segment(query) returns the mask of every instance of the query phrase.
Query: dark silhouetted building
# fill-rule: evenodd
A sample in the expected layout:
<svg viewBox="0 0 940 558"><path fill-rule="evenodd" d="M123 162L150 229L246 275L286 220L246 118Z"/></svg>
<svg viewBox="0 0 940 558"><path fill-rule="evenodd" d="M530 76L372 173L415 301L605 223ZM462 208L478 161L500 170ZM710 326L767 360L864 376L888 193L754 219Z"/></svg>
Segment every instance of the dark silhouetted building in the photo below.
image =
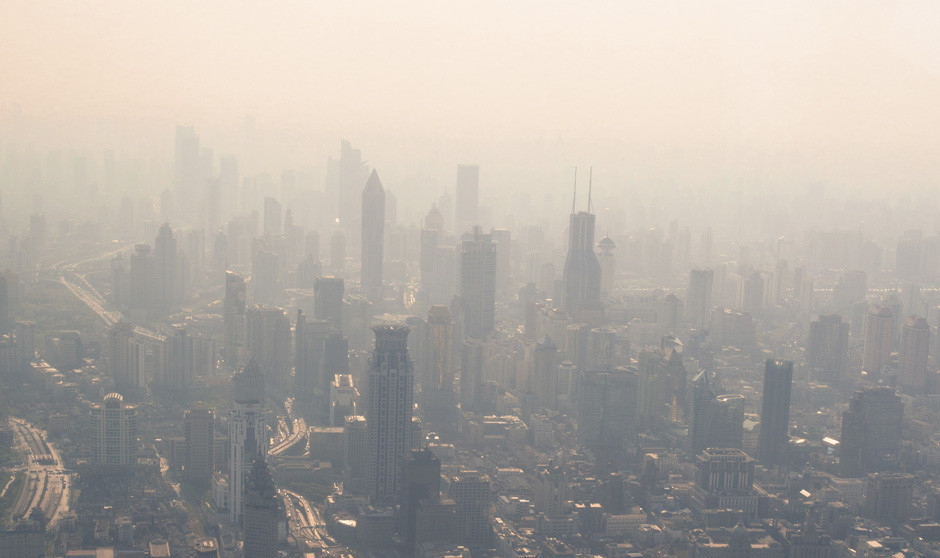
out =
<svg viewBox="0 0 940 558"><path fill-rule="evenodd" d="M930 327L925 319L919 316L910 316L905 322L902 329L899 357L898 379L905 393L915 395L932 394L934 389L932 378L928 373L929 344L931 333Z"/></svg>
<svg viewBox="0 0 940 558"><path fill-rule="evenodd" d="M362 192L362 241L361 264L361 286L364 296L374 304L381 302L383 271L384 237L385 227L385 192L379 179L377 172L373 170Z"/></svg>
<svg viewBox="0 0 940 558"><path fill-rule="evenodd" d="M258 458L253 463L245 483L244 517L243 521L244 541L244 558L269 558L277 555L278 531L278 525L280 510L280 503L274 481L263 458Z"/></svg>
<svg viewBox="0 0 940 558"><path fill-rule="evenodd" d="M765 364L760 421L760 429L758 443L758 460L765 465L779 465L788 445L789 439L789 417L793 369L793 361L781 361L768 359Z"/></svg>
<svg viewBox="0 0 940 558"><path fill-rule="evenodd" d="M843 412L840 446L840 469L843 477L858 477L870 472L889 470L897 466L902 427L904 408L902 402L893 389L886 387L871 387L855 393L849 404L849 408Z"/></svg>
<svg viewBox="0 0 940 558"><path fill-rule="evenodd" d="M463 235L460 250L460 285L461 317L463 321L462 334L469 337L484 338L495 328L496 251L496 246L488 235L482 233L480 227L475 227L473 232Z"/></svg>
<svg viewBox="0 0 940 558"><path fill-rule="evenodd" d="M817 320L810 324L807 352L807 362L813 380L831 383L839 382L845 376L848 357L848 343L850 324L843 322L839 315L820 315Z"/></svg>

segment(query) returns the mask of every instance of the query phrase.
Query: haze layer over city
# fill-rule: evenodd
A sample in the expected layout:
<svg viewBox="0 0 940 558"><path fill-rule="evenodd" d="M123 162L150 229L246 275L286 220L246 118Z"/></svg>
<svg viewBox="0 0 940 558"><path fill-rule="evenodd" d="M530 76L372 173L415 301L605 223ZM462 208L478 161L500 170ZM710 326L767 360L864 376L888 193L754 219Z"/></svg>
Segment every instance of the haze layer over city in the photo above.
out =
<svg viewBox="0 0 940 558"><path fill-rule="evenodd" d="M134 3L100 0L81 3L8 1L0 5L0 556L10 557L608 557L646 556L816 558L940 556L940 228L940 6L933 2L430 2Z"/></svg>

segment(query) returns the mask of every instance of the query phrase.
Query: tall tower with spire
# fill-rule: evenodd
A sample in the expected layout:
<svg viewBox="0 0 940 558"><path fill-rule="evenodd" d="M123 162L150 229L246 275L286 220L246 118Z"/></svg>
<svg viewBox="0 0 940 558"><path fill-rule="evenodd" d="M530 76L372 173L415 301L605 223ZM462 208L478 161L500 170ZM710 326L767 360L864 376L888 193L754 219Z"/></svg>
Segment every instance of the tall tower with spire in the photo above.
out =
<svg viewBox="0 0 940 558"><path fill-rule="evenodd" d="M381 299L383 267L385 219L385 192L379 179L377 172L373 170L366 184L362 194L362 240L361 263L361 285L363 294L370 302L379 303Z"/></svg>
<svg viewBox="0 0 940 558"><path fill-rule="evenodd" d="M589 187L587 211L576 211L576 186L569 223L569 242L563 277L564 289L563 307L575 321L588 323L595 326L603 323L603 306L600 300L601 278L601 269L594 250L595 215L591 211L591 188L589 179Z"/></svg>

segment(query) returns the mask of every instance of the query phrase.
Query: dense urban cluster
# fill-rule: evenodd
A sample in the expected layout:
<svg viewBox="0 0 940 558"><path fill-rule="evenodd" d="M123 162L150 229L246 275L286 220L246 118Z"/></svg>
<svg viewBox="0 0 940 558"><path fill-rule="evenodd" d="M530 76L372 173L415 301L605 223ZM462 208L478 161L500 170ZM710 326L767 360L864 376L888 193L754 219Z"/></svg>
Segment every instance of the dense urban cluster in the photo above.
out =
<svg viewBox="0 0 940 558"><path fill-rule="evenodd" d="M5 241L0 277L0 466L0 557L204 557L349 556L553 558L576 557L901 558L940 557L940 368L934 355L940 318L940 236L909 227L937 207L877 212L881 202L794 194L793 207L775 216L767 200L741 195L716 214L686 225L665 206L597 199L591 171L575 176L569 215L544 215L537 200L488 194L478 165L457 165L456 180L421 199L399 200L349 142L327 161L325 178L299 171L240 175L236 156L214 156L191 127L177 127L171 186L154 194L118 194L142 169L113 154L10 155L3 165L4 193L21 203L35 185L57 188L56 200L34 199L34 214L1 211ZM398 204L421 207L421 222L399 220ZM96 215L68 214L65 206L91 210L101 188L103 201Z"/></svg>

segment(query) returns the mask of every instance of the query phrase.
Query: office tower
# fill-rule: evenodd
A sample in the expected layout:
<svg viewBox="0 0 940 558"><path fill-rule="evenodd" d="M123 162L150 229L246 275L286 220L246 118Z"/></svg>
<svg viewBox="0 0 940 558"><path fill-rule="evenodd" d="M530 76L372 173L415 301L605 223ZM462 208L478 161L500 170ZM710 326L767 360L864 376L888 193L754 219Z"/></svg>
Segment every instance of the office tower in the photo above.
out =
<svg viewBox="0 0 940 558"><path fill-rule="evenodd" d="M15 332L17 363L17 370L23 370L35 359L36 355L35 338L36 340L36 323L31 321L17 321L15 325Z"/></svg>
<svg viewBox="0 0 940 558"><path fill-rule="evenodd" d="M263 458L257 458L253 462L245 483L245 494L243 527L244 535L244 558L269 558L277 555L278 531L278 523L281 504L274 481Z"/></svg>
<svg viewBox="0 0 940 558"><path fill-rule="evenodd" d="M758 460L765 465L779 465L784 455L789 442L789 416L793 370L793 361L783 361L768 359L765 364L760 421L760 431L758 443Z"/></svg>
<svg viewBox="0 0 940 558"><path fill-rule="evenodd" d="M868 474L863 511L863 515L871 519L888 525L897 526L910 518L914 510L913 501L913 492L915 478L912 474L891 472Z"/></svg>
<svg viewBox="0 0 940 558"><path fill-rule="evenodd" d="M462 329L465 336L484 339L494 328L495 310L496 248L489 235L482 234L480 227L475 227L472 233L465 234L462 238L460 252L460 286Z"/></svg>
<svg viewBox="0 0 940 558"><path fill-rule="evenodd" d="M223 360L227 368L232 369L239 365L245 340L246 296L246 287L244 279L239 275L231 271L226 271L225 284L225 295L223 299Z"/></svg>
<svg viewBox="0 0 940 558"><path fill-rule="evenodd" d="M266 196L264 199L263 211L264 209L263 218L264 218L263 227L264 235L269 236L279 236L282 232L282 205L278 200L270 196Z"/></svg>
<svg viewBox="0 0 940 558"><path fill-rule="evenodd" d="M155 239L154 260L156 275L156 290L157 311L165 312L182 301L182 276L176 242L172 229L166 222L160 228Z"/></svg>
<svg viewBox="0 0 940 558"><path fill-rule="evenodd" d="M712 304L712 293L714 277L714 271L711 269L693 269L690 274L690 283L688 297L688 318L692 328L701 330L706 327L708 318Z"/></svg>
<svg viewBox="0 0 940 558"><path fill-rule="evenodd" d="M94 464L103 465L115 465L132 466L137 464L138 451L137 442L137 416L136 409L132 406L125 404L121 395L117 393L110 393L104 397L103 403L93 405L91 409L92 443L92 456Z"/></svg>
<svg viewBox="0 0 940 558"><path fill-rule="evenodd" d="M111 377L117 387L121 389L133 389L141 386L139 374L140 368L134 366L135 362L129 356L130 344L135 340L133 325L125 321L120 321L114 325L108 333L109 359L109 369Z"/></svg>
<svg viewBox="0 0 940 558"><path fill-rule="evenodd" d="M129 259L128 288L129 295L128 306L132 319L139 316L145 318L149 316L157 302L155 288L156 268L150 246L146 244L137 244Z"/></svg>
<svg viewBox="0 0 940 558"><path fill-rule="evenodd" d="M685 412L685 419L688 426L685 451L693 456L710 446L710 436L712 432L713 419L717 411L717 396L710 384L708 373L702 369L692 380Z"/></svg>
<svg viewBox="0 0 940 558"><path fill-rule="evenodd" d="M442 234L441 230L424 228L420 231L419 242L420 253L419 258L419 264L422 295L426 301L433 303L441 302L440 298L434 291L435 267L435 258L437 247L441 240Z"/></svg>
<svg viewBox="0 0 940 558"><path fill-rule="evenodd" d="M455 232L461 234L480 224L478 210L479 184L479 165L458 165L457 171L455 215Z"/></svg>
<svg viewBox="0 0 940 558"><path fill-rule="evenodd" d="M659 351L647 349L640 352L639 361L638 411L641 421L648 426L660 422L675 423L683 421L687 403L686 385L688 374L682 359L682 346L674 336L664 336Z"/></svg>
<svg viewBox="0 0 940 558"><path fill-rule="evenodd" d="M906 393L915 394L931 394L934 387L927 370L929 351L929 344L931 329L924 317L911 315L904 323L901 336L901 345L899 353L899 361L898 380Z"/></svg>
<svg viewBox="0 0 940 558"><path fill-rule="evenodd" d="M186 478L207 485L215 470L214 455L214 423L215 417L212 408L197 406L186 411L184 418L184 432L187 450L187 458L184 471Z"/></svg>
<svg viewBox="0 0 940 558"><path fill-rule="evenodd" d="M568 492L568 481L564 469L556 463L550 463L546 465L536 466L535 480L533 488L534 496L535 512L544 514L550 518L557 518L565 515L567 510Z"/></svg>
<svg viewBox="0 0 940 558"><path fill-rule="evenodd" d="M326 374L324 367L324 356L326 339L330 333L330 325L324 320L316 320L308 322L300 309L298 311L294 335L295 358L294 363L294 391L299 402L303 404L310 404L313 400L315 392L322 384L321 377Z"/></svg>
<svg viewBox="0 0 940 558"><path fill-rule="evenodd" d="M267 452L267 437L265 431L266 415L263 408L264 394L264 375L256 362L250 361L246 367L233 375L235 398L234 408L229 411L228 427L229 431L229 489L230 521L235 524L241 524L244 511L245 480L250 469L255 460L264 460Z"/></svg>
<svg viewBox="0 0 940 558"><path fill-rule="evenodd" d="M489 546L490 536L489 506L490 502L490 480L488 476L477 471L467 470L459 473L452 478L450 484L451 496L456 503L455 542L471 549L479 549Z"/></svg>
<svg viewBox="0 0 940 558"><path fill-rule="evenodd" d="M382 295L383 263L385 220L385 192L379 179L377 172L373 170L362 192L362 237L361 266L361 286L364 296L373 303L381 303Z"/></svg>
<svg viewBox="0 0 940 558"><path fill-rule="evenodd" d="M192 383L194 375L194 344L193 339L184 326L178 325L173 327L173 333L166 338L167 356L164 383L168 388L179 390L184 389Z"/></svg>
<svg viewBox="0 0 940 558"><path fill-rule="evenodd" d="M807 350L807 363L811 371L813 381L837 382L843 379L845 375L848 356L848 341L850 324L842 322L840 315L820 315L818 319L810 324L809 336Z"/></svg>
<svg viewBox="0 0 940 558"><path fill-rule="evenodd" d="M187 217L197 206L194 194L203 190L199 180L200 172L200 151L199 136L195 133L194 126L177 126L176 128L175 143L174 176L174 194L181 208L187 208L183 212Z"/></svg>
<svg viewBox="0 0 940 558"><path fill-rule="evenodd" d="M429 308L426 327L423 328L424 339L421 344L422 360L422 368L420 382L422 386L421 394L425 417L439 429L447 429L454 422L456 411L455 368L456 368L454 347L455 339L454 325L449 309L442 305L436 305Z"/></svg>
<svg viewBox="0 0 940 558"><path fill-rule="evenodd" d="M253 300L257 302L268 302L280 293L279 274L280 267L278 254L267 248L268 244L256 241L251 260L251 284Z"/></svg>
<svg viewBox="0 0 940 558"><path fill-rule="evenodd" d="M483 368L486 357L486 345L482 340L471 338L463 342L460 354L461 358L460 391L459 395L461 410L478 412L482 404L483 375Z"/></svg>
<svg viewBox="0 0 940 558"><path fill-rule="evenodd" d="M372 327L375 334L375 347L369 364L368 387L367 426L369 434L369 491L372 501L391 503L401 496L402 468L406 453L412 446L413 380L413 364L407 350L408 327L398 325L383 325Z"/></svg>
<svg viewBox="0 0 940 558"><path fill-rule="evenodd" d="M403 518L401 522L402 528L401 532L408 546L413 547L415 543L417 513L419 504L423 500L438 501L440 497L441 475L441 462L428 448L409 451L404 465L403 494L401 512Z"/></svg>
<svg viewBox="0 0 940 558"><path fill-rule="evenodd" d="M249 357L257 362L265 373L270 381L281 389L286 390L290 388L291 349L291 339L290 322L283 309L279 308L262 306L255 306L248 310L246 319L247 327L247 346Z"/></svg>
<svg viewBox="0 0 940 558"><path fill-rule="evenodd" d="M330 263L330 267L333 275L340 278L345 277L345 244L346 242L344 234L340 231L335 231L330 238L331 258Z"/></svg>
<svg viewBox="0 0 940 558"><path fill-rule="evenodd" d="M557 403L558 352L555 343L546 335L542 340L536 344L533 357L533 388L538 398L539 408L557 409ZM529 417L523 417L526 421Z"/></svg>
<svg viewBox="0 0 940 558"><path fill-rule="evenodd" d="M509 296L513 294L511 280L511 262L512 242L511 231L504 228L492 228L490 235L496 246L496 284L497 294L501 297Z"/></svg>
<svg viewBox="0 0 940 558"><path fill-rule="evenodd" d="M871 377L876 379L882 376L885 367L889 365L893 338L894 315L889 307L884 305L875 305L866 313L864 331L864 344L862 366L863 371L868 373Z"/></svg>
<svg viewBox="0 0 940 558"><path fill-rule="evenodd" d="M578 438L583 445L594 450L597 470L605 472L610 458L624 457L628 445L634 444L637 430L637 413L639 382L637 371L633 368L619 367L609 372L582 372L578 379Z"/></svg>
<svg viewBox="0 0 940 558"><path fill-rule="evenodd" d="M759 498L753 487L755 460L740 449L734 448L708 448L695 457L695 479L691 493L692 509L700 520L711 510L733 510L738 511L749 520L757 516Z"/></svg>
<svg viewBox="0 0 940 558"><path fill-rule="evenodd" d="M344 280L338 277L325 276L315 279L314 286L314 318L327 321L334 331L342 333L343 329L343 314Z"/></svg>
<svg viewBox="0 0 940 558"><path fill-rule="evenodd" d="M745 282L744 285L743 310L750 313L755 314L759 313L764 307L764 299L766 286L763 274L759 271L754 270L750 275Z"/></svg>
<svg viewBox="0 0 940 558"><path fill-rule="evenodd" d="M336 374L345 374L349 372L349 347L347 338L339 333L330 333L326 338L324 348L324 358L323 369L324 373L321 378L321 386L328 391L332 377Z"/></svg>
<svg viewBox="0 0 940 558"><path fill-rule="evenodd" d="M368 171L368 167L362 160L361 150L353 148L347 140L341 140L340 159L329 158L327 166L326 187L326 192L335 208L328 216L331 221L338 219L340 226L348 227L355 222L359 209L359 195L366 180Z"/></svg>
<svg viewBox="0 0 940 558"><path fill-rule="evenodd" d="M344 490L354 494L368 494L369 456L369 434L366 420L364 416L350 416L345 418L345 465Z"/></svg>
<svg viewBox="0 0 940 558"><path fill-rule="evenodd" d="M849 404L849 408L843 412L840 445L840 469L843 477L857 477L870 472L881 471L895 467L898 459L904 408L902 402L893 389L886 387L871 387L855 393Z"/></svg>
<svg viewBox="0 0 940 558"><path fill-rule="evenodd" d="M569 222L569 242L563 277L564 286L563 301L563 309L577 322L583 322L596 326L603 322L603 306L600 301L601 279L600 265L594 252L594 240L595 216L591 211L589 194L588 211L575 212L573 204Z"/></svg>
<svg viewBox="0 0 940 558"><path fill-rule="evenodd" d="M607 235L596 244L599 251L598 259L600 267L601 279L601 294L609 297L613 293L616 271L616 259L614 253L617 244Z"/></svg>

